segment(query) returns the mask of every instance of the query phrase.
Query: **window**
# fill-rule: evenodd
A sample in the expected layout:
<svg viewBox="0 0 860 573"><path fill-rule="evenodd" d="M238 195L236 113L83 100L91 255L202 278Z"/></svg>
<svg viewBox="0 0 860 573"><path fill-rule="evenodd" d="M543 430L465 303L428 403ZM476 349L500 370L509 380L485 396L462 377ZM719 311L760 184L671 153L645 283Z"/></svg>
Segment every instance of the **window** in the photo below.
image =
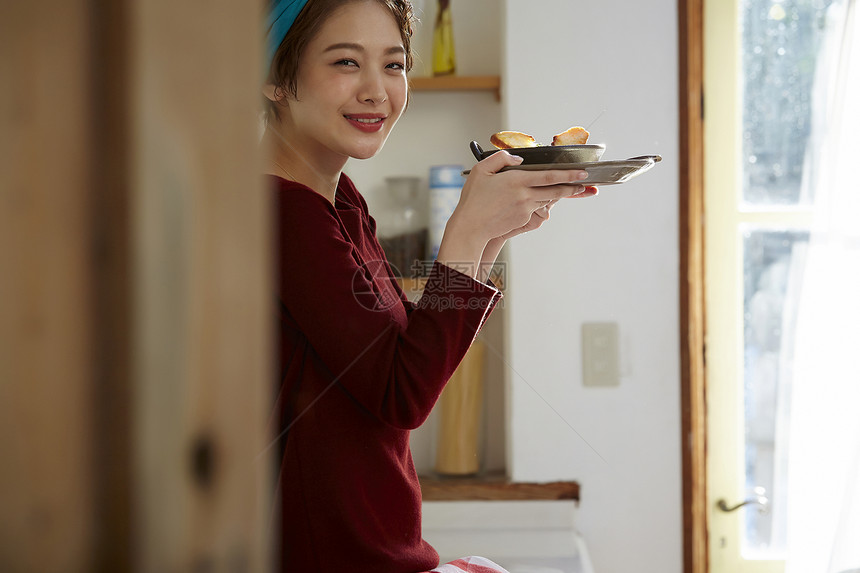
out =
<svg viewBox="0 0 860 573"><path fill-rule="evenodd" d="M705 167L707 362L709 399L709 480L713 499L724 497L730 504L753 497L760 487L770 502L764 512L753 503L733 513L713 517L711 551L715 571L749 572L749 562L771 562L773 572L780 570L785 548L785 429L792 363L793 320L797 300L789 287L791 274L802 272L812 215L812 197L807 156L811 148L812 96L816 69L830 0L712 0L706 4L706 72Z"/></svg>
<svg viewBox="0 0 860 573"><path fill-rule="evenodd" d="M782 404L791 375L793 331L791 318L798 299L787 295L790 271L802 269L814 186L804 184L812 118L812 90L829 0L742 0L740 8L741 54L742 141L740 162L741 182L738 209L741 214L737 230L742 239L743 307L744 484L748 493L759 487L770 493L770 511L763 512L755 508L745 509L742 553L751 557L783 558L785 538L783 466L777 457L782 449L777 443L778 428L784 424L778 413L787 410ZM768 221L755 215L769 215Z"/></svg>

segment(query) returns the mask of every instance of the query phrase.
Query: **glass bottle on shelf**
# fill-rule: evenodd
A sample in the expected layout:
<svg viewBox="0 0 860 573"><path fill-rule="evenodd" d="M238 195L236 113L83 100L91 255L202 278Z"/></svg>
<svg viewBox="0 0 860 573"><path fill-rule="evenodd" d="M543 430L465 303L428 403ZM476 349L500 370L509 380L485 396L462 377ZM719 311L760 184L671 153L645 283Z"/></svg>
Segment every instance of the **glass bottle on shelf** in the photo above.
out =
<svg viewBox="0 0 860 573"><path fill-rule="evenodd" d="M377 236L395 275L406 277L421 275L422 263L426 251L427 235L427 219L425 205L426 201L421 195L421 178L412 176L395 176L386 178L387 192L386 207L379 212L376 218L377 224Z"/></svg>
<svg viewBox="0 0 860 573"><path fill-rule="evenodd" d="M455 73L456 67L450 0L438 0L436 19L434 30L433 45L433 74L438 76L441 75L451 75Z"/></svg>

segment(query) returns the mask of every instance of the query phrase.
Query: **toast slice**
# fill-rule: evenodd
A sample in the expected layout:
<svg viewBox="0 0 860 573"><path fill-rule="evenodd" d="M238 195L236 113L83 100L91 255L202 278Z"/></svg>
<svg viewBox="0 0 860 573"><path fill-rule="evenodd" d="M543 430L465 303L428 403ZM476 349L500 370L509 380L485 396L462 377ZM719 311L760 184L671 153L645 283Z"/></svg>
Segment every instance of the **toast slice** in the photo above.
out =
<svg viewBox="0 0 860 573"><path fill-rule="evenodd" d="M520 132L510 131L502 131L492 135L489 140L494 146L500 149L504 149L530 147L535 147L538 145L532 136Z"/></svg>
<svg viewBox="0 0 860 573"><path fill-rule="evenodd" d="M552 142L551 146L572 145L579 145L586 144L590 133L582 127L576 126L554 136Z"/></svg>

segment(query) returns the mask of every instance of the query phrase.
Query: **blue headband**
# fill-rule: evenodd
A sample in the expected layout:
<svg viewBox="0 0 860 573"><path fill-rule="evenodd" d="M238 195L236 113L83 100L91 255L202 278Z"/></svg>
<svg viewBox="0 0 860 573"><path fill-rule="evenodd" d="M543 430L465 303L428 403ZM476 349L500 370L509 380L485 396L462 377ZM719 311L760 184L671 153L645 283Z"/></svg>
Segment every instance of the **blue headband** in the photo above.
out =
<svg viewBox="0 0 860 573"><path fill-rule="evenodd" d="M266 29L267 47L267 60L266 75L271 68L273 59L278 48L283 41L292 25L303 8L307 4L308 0L271 0Z"/></svg>

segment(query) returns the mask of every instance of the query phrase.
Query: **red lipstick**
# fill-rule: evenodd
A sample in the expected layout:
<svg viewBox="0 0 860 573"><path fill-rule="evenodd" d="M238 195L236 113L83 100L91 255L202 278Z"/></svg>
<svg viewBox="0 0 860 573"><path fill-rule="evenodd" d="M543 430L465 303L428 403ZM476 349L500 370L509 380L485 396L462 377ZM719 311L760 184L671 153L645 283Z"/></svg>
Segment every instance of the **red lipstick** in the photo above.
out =
<svg viewBox="0 0 860 573"><path fill-rule="evenodd" d="M386 117L384 114L372 113L362 113L360 114L354 114L344 115L345 119L352 125L361 131L367 133L372 133L380 131L384 125Z"/></svg>

